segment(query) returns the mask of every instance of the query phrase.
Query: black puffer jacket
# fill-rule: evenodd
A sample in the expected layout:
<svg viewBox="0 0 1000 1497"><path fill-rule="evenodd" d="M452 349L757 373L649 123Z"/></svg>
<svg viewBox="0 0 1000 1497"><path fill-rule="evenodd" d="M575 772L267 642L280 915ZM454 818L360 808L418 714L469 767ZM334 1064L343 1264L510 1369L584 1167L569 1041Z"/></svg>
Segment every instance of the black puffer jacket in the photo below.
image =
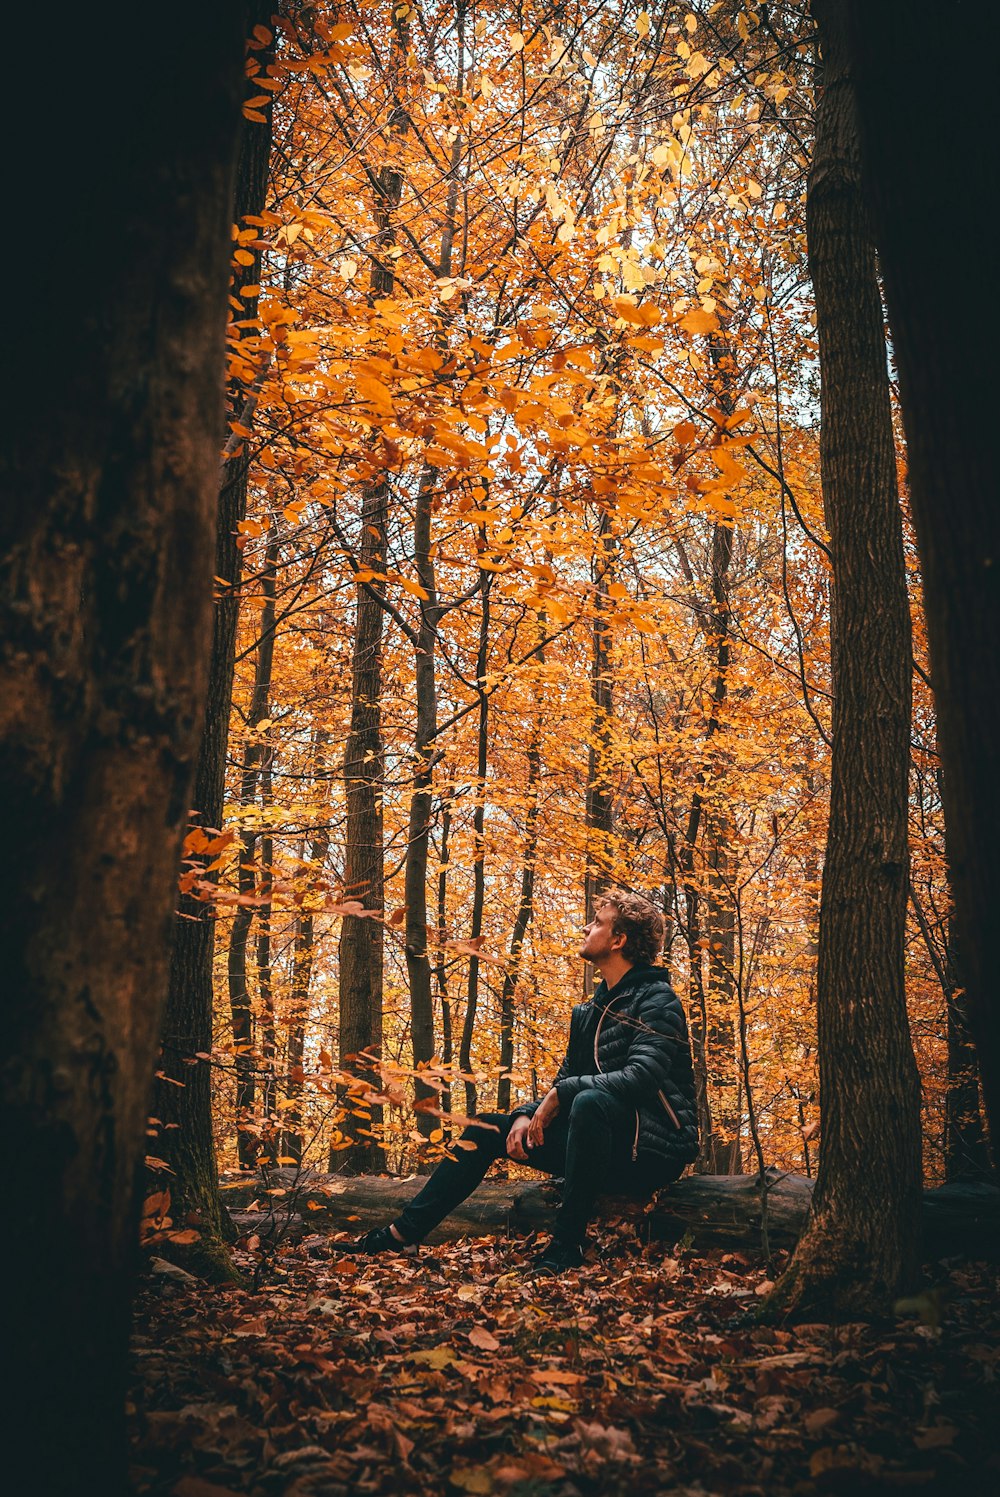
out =
<svg viewBox="0 0 1000 1497"><path fill-rule="evenodd" d="M568 1111L576 1094L587 1088L600 1088L636 1111L636 1131L633 1155L674 1176L697 1155L698 1137L691 1053L685 1013L662 968L635 965L609 991L602 981L589 1001L573 1007L567 1053L555 1080L561 1111ZM535 1106L530 1104L516 1111L530 1115Z"/></svg>

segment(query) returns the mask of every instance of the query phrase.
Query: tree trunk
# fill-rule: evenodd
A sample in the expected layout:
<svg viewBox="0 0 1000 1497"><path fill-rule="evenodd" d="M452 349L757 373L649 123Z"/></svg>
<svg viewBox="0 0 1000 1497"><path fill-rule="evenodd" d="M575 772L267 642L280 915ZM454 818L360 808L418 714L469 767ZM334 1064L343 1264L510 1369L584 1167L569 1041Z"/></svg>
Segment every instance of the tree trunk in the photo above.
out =
<svg viewBox="0 0 1000 1497"><path fill-rule="evenodd" d="M807 203L809 262L816 297L821 377L821 476L833 571L831 633L833 724L830 821L821 895L817 1002L822 1138L812 1216L791 1265L767 1303L769 1315L881 1316L917 1277L921 1180L919 1086L904 1001L904 948L908 876L907 807L912 663L910 626L881 303L874 256L861 191L853 92L847 65L845 0L814 0L824 69Z"/></svg>
<svg viewBox="0 0 1000 1497"><path fill-rule="evenodd" d="M481 605L479 641L477 656L477 687L479 695L479 707L477 727L477 777L476 800L473 815L474 847L473 890L470 942L476 943L481 939L485 897L485 809L488 760L489 695L486 684L489 644L491 587L494 573L480 571ZM477 1014L480 962L474 954L470 959L466 1003L460 1047L460 1067L465 1074L466 1116L475 1116L478 1104L477 1088L472 1069L472 1048Z"/></svg>
<svg viewBox="0 0 1000 1497"><path fill-rule="evenodd" d="M4 1233L5 1353L13 1374L4 1403L11 1430L4 1475L14 1492L127 1491L124 1409L129 1300L136 1257L139 1176L169 958L168 938L207 685L223 380L233 170L241 88L241 8L181 6L166 27L161 13L112 3L97 26L51 27L45 39L46 92L28 67L13 70L10 102L28 145L9 163L8 188L26 223L43 224L58 203L59 231L37 234L10 273L4 335L10 368L0 492L5 523L0 550L0 764L12 857L4 860L0 909L6 1002L5 1058L0 1093L17 1227ZM18 58L38 50L38 17L26 11L8 16L7 36Z"/></svg>
<svg viewBox="0 0 1000 1497"><path fill-rule="evenodd" d="M658 1192L650 1209L627 1197L604 1197L600 1209L604 1214L629 1216L644 1236L666 1241L693 1240L696 1251L712 1244L758 1250L762 1235L761 1188L757 1175L689 1175ZM267 1235L286 1230L290 1217L300 1216L299 1236L308 1231L346 1231L356 1236L359 1214L366 1220L390 1220L401 1212L425 1182L418 1178L365 1177L345 1180L341 1177L275 1171L271 1210L250 1215L239 1209L259 1195L259 1182L227 1191L243 1230ZM956 1255L996 1260L1000 1235L1000 1189L983 1183L948 1185L923 1192L920 1247L927 1258ZM427 1237L430 1244L476 1235L552 1230L559 1199L559 1187L549 1180L510 1182L488 1178ZM804 1228L813 1192L813 1182L803 1176L767 1171L768 1234L772 1247L792 1247Z"/></svg>
<svg viewBox="0 0 1000 1497"><path fill-rule="evenodd" d="M987 1179L992 1174L980 1107L980 1077L968 1017L966 991L962 980L961 957L953 917L949 924L945 975L946 981L948 1077L945 1105L945 1168L947 1181Z"/></svg>
<svg viewBox="0 0 1000 1497"><path fill-rule="evenodd" d="M278 1136L276 1075L277 1061L277 1037L274 999L272 939L272 896L274 855L273 838L270 832L262 832L260 848L260 905L258 909L255 951L261 1022L260 1049L260 1088L261 1150L271 1164L276 1163L279 1151ZM271 755L261 766L261 802L266 812L272 801Z"/></svg>
<svg viewBox="0 0 1000 1497"><path fill-rule="evenodd" d="M504 975L500 1003L500 1072L497 1093L497 1111L504 1113L509 1112L511 1104L511 1081L509 1073L514 1061L515 998L522 947L532 918L538 837L537 825L539 808L538 789L541 766L541 719L536 724L534 740L528 750L528 771L527 792L529 800L519 903L511 938L507 967Z"/></svg>
<svg viewBox="0 0 1000 1497"><path fill-rule="evenodd" d="M219 1192L211 1113L211 1072L205 1057L212 1049L216 912L211 903L182 893L172 932L170 978L162 1031L162 1052L152 1108L161 1125L154 1148L170 1165L171 1216L176 1223L195 1224L201 1235L199 1244L184 1251L200 1272L209 1272L213 1263L224 1277L232 1272L225 1240L230 1234ZM238 452L225 460L219 492L215 560L216 596L207 699L193 798L198 826L218 833L222 827L241 572L237 526L245 516L250 458L244 442ZM271 143L271 106L262 109L266 123L242 122L236 174L235 221L241 226L247 215L259 215L265 206ZM232 292L242 303L241 319L252 320L257 316L257 296L241 296L244 288L260 284L262 250L254 246L251 266L233 266ZM239 383L230 390L229 415L246 428L251 422L255 396ZM273 6L256 2L249 7L248 28L269 22ZM264 68L274 55L273 43L253 55Z"/></svg>
<svg viewBox="0 0 1000 1497"><path fill-rule="evenodd" d="M437 959L435 965L435 975L441 1010L442 1032L442 1064L448 1078L453 1061L453 1030L450 993L448 987L448 968L445 944L447 937L447 883L451 821L451 803L445 798L441 814L441 831L440 860L437 884ZM451 1113L451 1087L449 1079L441 1091L441 1107L443 1112Z"/></svg>
<svg viewBox="0 0 1000 1497"><path fill-rule="evenodd" d="M592 724L589 745L585 805L587 836L584 899L586 922L593 920L596 901L610 883L609 840L614 829L614 802L609 763L612 736L613 698L610 655L611 635L608 620L608 586L614 580L612 571L616 550L615 537L611 534L608 511L601 509L593 571L594 593L594 612L591 636L592 653L591 672ZM592 969L588 964L585 969L585 986L589 990L593 980Z"/></svg>
<svg viewBox="0 0 1000 1497"><path fill-rule="evenodd" d="M238 904L234 915L228 955L228 981L236 1076L236 1111L238 1155L243 1168L255 1168L261 1149L262 1128L255 1118L255 1078L257 1064L251 998L247 969L247 948L254 915L253 903ZM276 571L278 559L278 540L273 522L260 581L264 601L260 617L260 633L257 647L254 686L247 718L247 733L240 784L240 806L245 812L256 798L260 769L268 762L271 750L256 731L269 712L276 620ZM258 894L255 866L257 832L243 828L240 837L238 884L240 896L248 902Z"/></svg>
<svg viewBox="0 0 1000 1497"><path fill-rule="evenodd" d="M706 1056L709 1082L714 1098L710 1155L711 1173L731 1174L741 1172L741 1128L740 1085L736 1062L737 1022L736 1017L736 917L733 896L734 861L727 843L728 826L725 820L714 817L710 839L707 909L709 990L707 1003L708 1021Z"/></svg>
<svg viewBox="0 0 1000 1497"><path fill-rule="evenodd" d="M383 611L377 574L385 573L389 483L381 477L368 486L362 495L359 567L367 574L376 574L375 580L356 586L356 617L352 663L352 700L351 723L344 755L346 815L344 866L344 896L381 913L384 903L383 806L384 749L381 712ZM384 930L379 918L350 915L343 917L339 950L339 1065L376 1090L382 1085L377 1062L381 1054L383 1027ZM371 301L391 297L395 286L390 252L395 242L393 222L402 194L403 173L387 164L378 175L375 214L378 228L370 291ZM353 1144L336 1158L341 1172L358 1173L382 1168L382 1152L369 1127L354 1132L349 1115L343 1125ZM391 123L397 138L408 129L409 119L398 106ZM396 36L406 26L397 20Z"/></svg>
<svg viewBox="0 0 1000 1497"><path fill-rule="evenodd" d="M427 467L420 477L414 515L414 556L418 580L426 596L420 601L420 621L415 659L415 679L417 716L414 749L415 766L409 816L404 882L405 894L405 954L410 993L412 1054L415 1070L431 1062L434 1055L432 968L428 947L427 878L432 806L433 758L437 725L437 696L435 674L435 646L440 615L431 547L431 514L438 470ZM437 1107L438 1091L418 1079L414 1082L418 1129L425 1139L439 1124L431 1112L420 1110L420 1103Z"/></svg>
<svg viewBox="0 0 1000 1497"><path fill-rule="evenodd" d="M993 159L993 103L990 88L962 88L954 103L952 128L943 131L927 92L941 69L941 9L926 0L894 0L875 6L851 3L851 53L858 92L865 174L873 209L890 318L907 442L909 489L920 554L941 759L950 869L970 1022L976 1040L994 1149L1000 1115L1000 946L994 933L1000 897L1000 778L995 771L1000 687L998 596L1000 589L1000 522L992 439L996 382L991 376L992 342L979 315L963 313L943 286L943 274L958 250L966 265L990 264L995 240L982 202ZM953 14L966 45L993 34L995 10L983 0L966 0Z"/></svg>

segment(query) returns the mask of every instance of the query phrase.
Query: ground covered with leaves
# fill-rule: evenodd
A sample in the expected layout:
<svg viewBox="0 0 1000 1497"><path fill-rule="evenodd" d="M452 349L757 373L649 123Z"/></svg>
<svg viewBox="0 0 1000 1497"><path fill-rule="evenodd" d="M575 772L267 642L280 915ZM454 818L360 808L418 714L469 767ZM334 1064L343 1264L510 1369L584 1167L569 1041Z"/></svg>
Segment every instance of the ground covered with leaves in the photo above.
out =
<svg viewBox="0 0 1000 1497"><path fill-rule="evenodd" d="M881 1492L901 1489L970 1494L1000 1489L1000 1315L995 1268L955 1262L934 1269L936 1287L906 1305L893 1326L812 1324L773 1330L753 1323L767 1274L751 1254L640 1245L633 1226L610 1224L600 1232L586 1266L558 1280L532 1280L523 1273L538 1246L480 1238L423 1249L418 1259L351 1259L308 1239L269 1256L238 1254L257 1287L215 1289L161 1267L145 1279L137 1306L131 1416L135 1491L174 1497L344 1497L350 1493L502 1494L506 1497L583 1497L595 1493L788 1494Z"/></svg>

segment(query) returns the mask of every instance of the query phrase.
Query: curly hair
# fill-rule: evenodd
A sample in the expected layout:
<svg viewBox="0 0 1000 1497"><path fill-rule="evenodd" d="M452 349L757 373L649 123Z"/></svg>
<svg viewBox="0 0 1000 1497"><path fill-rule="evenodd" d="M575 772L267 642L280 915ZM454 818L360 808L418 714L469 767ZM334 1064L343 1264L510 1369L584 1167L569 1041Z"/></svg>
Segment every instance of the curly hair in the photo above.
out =
<svg viewBox="0 0 1000 1497"><path fill-rule="evenodd" d="M661 957L665 933L665 921L659 910L647 899L620 888L613 888L604 892L598 899L598 905L609 904L616 912L612 925L613 934L627 936L621 955L632 964L653 964Z"/></svg>

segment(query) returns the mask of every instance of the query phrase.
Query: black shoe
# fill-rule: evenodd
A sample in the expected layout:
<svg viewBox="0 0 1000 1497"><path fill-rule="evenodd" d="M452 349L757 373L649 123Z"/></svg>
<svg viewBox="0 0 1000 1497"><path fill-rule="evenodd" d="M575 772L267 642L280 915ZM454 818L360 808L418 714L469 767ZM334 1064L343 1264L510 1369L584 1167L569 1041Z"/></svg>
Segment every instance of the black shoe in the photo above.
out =
<svg viewBox="0 0 1000 1497"><path fill-rule="evenodd" d="M389 1252L416 1258L419 1250L419 1243L400 1242L393 1234L387 1226L371 1229L352 1243L334 1243L330 1249L334 1254L341 1253L364 1255L374 1255Z"/></svg>
<svg viewBox="0 0 1000 1497"><path fill-rule="evenodd" d="M557 1277L568 1271L582 1267L583 1261L583 1247L580 1243L564 1242L554 1238L543 1252L535 1259L531 1269L533 1276L542 1277Z"/></svg>

